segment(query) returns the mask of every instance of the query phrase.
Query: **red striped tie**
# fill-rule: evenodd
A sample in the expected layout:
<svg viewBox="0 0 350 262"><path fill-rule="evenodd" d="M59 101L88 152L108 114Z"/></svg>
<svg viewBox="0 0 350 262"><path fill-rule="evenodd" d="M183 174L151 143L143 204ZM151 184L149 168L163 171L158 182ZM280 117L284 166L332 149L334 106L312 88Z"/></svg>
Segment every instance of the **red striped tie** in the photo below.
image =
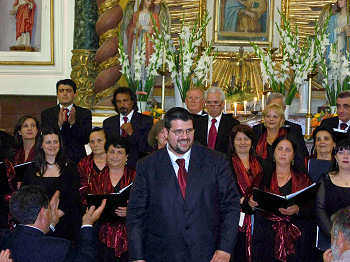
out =
<svg viewBox="0 0 350 262"><path fill-rule="evenodd" d="M209 131L208 140L208 147L212 149L215 149L216 138L217 136L217 132L215 124L217 121L214 117L211 121L212 123Z"/></svg>
<svg viewBox="0 0 350 262"><path fill-rule="evenodd" d="M185 159L184 159L180 158L182 159L177 159L176 162L178 164L179 168L177 176L178 176L178 181L183 198L185 199L186 190L187 176L187 172L185 166Z"/></svg>

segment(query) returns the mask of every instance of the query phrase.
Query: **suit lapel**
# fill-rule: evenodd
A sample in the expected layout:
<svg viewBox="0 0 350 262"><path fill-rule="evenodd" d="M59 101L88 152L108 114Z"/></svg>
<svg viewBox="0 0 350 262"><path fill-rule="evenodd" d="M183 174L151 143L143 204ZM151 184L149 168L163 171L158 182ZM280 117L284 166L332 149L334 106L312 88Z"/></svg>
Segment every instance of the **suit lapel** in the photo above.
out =
<svg viewBox="0 0 350 262"><path fill-rule="evenodd" d="M166 147L162 149L161 149L158 168L162 180L164 179L169 186L167 188L174 191L174 194L170 193L169 191L169 195L174 195L176 196L176 200L177 200L183 203L185 201L184 200L181 193L176 174L169 155L167 151Z"/></svg>
<svg viewBox="0 0 350 262"><path fill-rule="evenodd" d="M198 194L201 191L197 189L200 187L201 181L200 177L202 173L202 172L201 168L203 164L201 161L201 155L198 151L199 146L193 145L191 151L189 167L187 180L186 189L186 200L187 206L189 203L193 204L197 201L193 201L198 198Z"/></svg>
<svg viewBox="0 0 350 262"><path fill-rule="evenodd" d="M217 137L216 142L216 146L219 139L217 138L227 135L225 131L228 123L227 122L226 114L225 116L223 113L219 124Z"/></svg>

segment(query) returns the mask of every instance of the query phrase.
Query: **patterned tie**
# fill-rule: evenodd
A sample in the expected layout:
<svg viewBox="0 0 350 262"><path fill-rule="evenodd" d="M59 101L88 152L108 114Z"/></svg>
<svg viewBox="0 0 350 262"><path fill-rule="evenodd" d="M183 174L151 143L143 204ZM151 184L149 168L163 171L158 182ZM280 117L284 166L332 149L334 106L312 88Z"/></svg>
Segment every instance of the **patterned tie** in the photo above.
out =
<svg viewBox="0 0 350 262"><path fill-rule="evenodd" d="M216 138L217 136L217 131L215 125L215 124L217 121L215 118L211 120L212 123L209 131L208 142L208 147L212 149L215 149Z"/></svg>
<svg viewBox="0 0 350 262"><path fill-rule="evenodd" d="M185 159L184 159L180 158L182 159L177 159L176 162L178 164L179 168L177 176L178 176L178 181L183 198L185 199L186 190L187 176L187 172L185 166Z"/></svg>
<svg viewBox="0 0 350 262"><path fill-rule="evenodd" d="M341 123L340 126L341 131L342 130L346 130L348 126L346 123Z"/></svg>
<svg viewBox="0 0 350 262"><path fill-rule="evenodd" d="M127 137L127 134L125 130L123 129L122 128L122 132L121 136L123 137ZM123 119L124 123L123 124L127 123L128 121L128 117L124 116Z"/></svg>
<svg viewBox="0 0 350 262"><path fill-rule="evenodd" d="M64 111L63 109L65 116L65 122L69 121L68 120L69 114L68 116L69 110L70 109L64 108Z"/></svg>

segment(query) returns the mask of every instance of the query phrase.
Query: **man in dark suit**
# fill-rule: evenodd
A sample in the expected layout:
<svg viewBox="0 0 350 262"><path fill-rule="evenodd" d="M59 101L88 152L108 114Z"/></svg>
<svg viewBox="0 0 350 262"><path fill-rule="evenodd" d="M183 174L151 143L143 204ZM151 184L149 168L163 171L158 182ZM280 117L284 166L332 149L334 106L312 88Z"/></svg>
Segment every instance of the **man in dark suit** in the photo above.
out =
<svg viewBox="0 0 350 262"><path fill-rule="evenodd" d="M59 103L57 106L44 110L41 114L42 128L53 128L59 130L62 137L65 151L69 158L77 164L86 154L84 145L88 143L88 137L92 127L92 118L91 111L87 109L74 105L73 101L76 95L76 85L72 79L65 79L57 82L56 86L57 96Z"/></svg>
<svg viewBox="0 0 350 262"><path fill-rule="evenodd" d="M204 95L207 111L208 109L208 116L196 117L194 122L195 130L195 141L196 141L203 145L221 152L227 154L229 149L229 137L231 133L232 129L235 125L239 124L239 121L234 118L232 114L223 114L224 107L225 103L225 95L222 89L216 87L212 87L205 91L205 97Z"/></svg>
<svg viewBox="0 0 350 262"><path fill-rule="evenodd" d="M97 240L92 227L93 223L99 218L107 202L104 200L101 206L95 210L95 207L90 207L82 218L82 226L80 234L81 239L77 247L73 248L69 240L44 235L50 230L54 230L54 226L58 223L59 219L64 215L62 211L58 209L59 201L59 190L55 193L50 202L44 191L38 186L31 186L23 187L12 196L10 202L10 210L11 214L20 224L16 225L14 232L5 235L0 246L0 250L9 249L12 257L15 262L67 262L71 261L76 262L95 262L97 257L96 248Z"/></svg>
<svg viewBox="0 0 350 262"><path fill-rule="evenodd" d="M334 130L335 131L336 139L339 140L349 137L350 133L350 127L349 129L350 123L350 91L342 91L338 96L336 101L337 111L337 117L327 118L329 119L324 119L321 123L321 125Z"/></svg>
<svg viewBox="0 0 350 262"><path fill-rule="evenodd" d="M185 103L188 110L191 114L196 115L207 115L207 113L208 112L204 111L204 103L205 105L204 96L204 92L202 89L198 88L193 88L189 90L188 90L186 94Z"/></svg>
<svg viewBox="0 0 350 262"><path fill-rule="evenodd" d="M136 96L130 88L120 87L114 93L112 102L118 115L107 118L103 123L103 127L107 134L107 138L113 137L118 138L121 136L126 138L130 146L130 152L129 150L127 165L135 168L137 160L153 150L151 148L148 144L147 141L148 134L153 124L153 120L151 117L138 113L137 100Z"/></svg>
<svg viewBox="0 0 350 262"><path fill-rule="evenodd" d="M199 145L193 145L194 137L193 123L189 113L185 108L176 107L169 110L165 116L165 125L168 142L166 147L139 161L137 167L137 172L128 206L127 221L129 261L158 262L164 261L171 262L219 262L217 261L228 262L236 240L239 216L239 197L228 162L221 153L213 151Z"/></svg>

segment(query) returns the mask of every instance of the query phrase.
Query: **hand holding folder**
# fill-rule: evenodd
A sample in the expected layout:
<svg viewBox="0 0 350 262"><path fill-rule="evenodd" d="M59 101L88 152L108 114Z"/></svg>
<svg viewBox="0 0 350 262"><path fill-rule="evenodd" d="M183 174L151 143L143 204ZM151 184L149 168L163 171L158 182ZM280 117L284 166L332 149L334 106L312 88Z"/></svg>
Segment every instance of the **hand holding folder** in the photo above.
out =
<svg viewBox="0 0 350 262"><path fill-rule="evenodd" d="M300 206L310 200L314 198L318 185L319 184L314 183L309 186L303 189L289 195L283 196L269 192L263 191L257 188L253 188L253 198L258 204L257 209L261 209L272 212L277 212L280 207L286 209L292 205L296 205Z"/></svg>

